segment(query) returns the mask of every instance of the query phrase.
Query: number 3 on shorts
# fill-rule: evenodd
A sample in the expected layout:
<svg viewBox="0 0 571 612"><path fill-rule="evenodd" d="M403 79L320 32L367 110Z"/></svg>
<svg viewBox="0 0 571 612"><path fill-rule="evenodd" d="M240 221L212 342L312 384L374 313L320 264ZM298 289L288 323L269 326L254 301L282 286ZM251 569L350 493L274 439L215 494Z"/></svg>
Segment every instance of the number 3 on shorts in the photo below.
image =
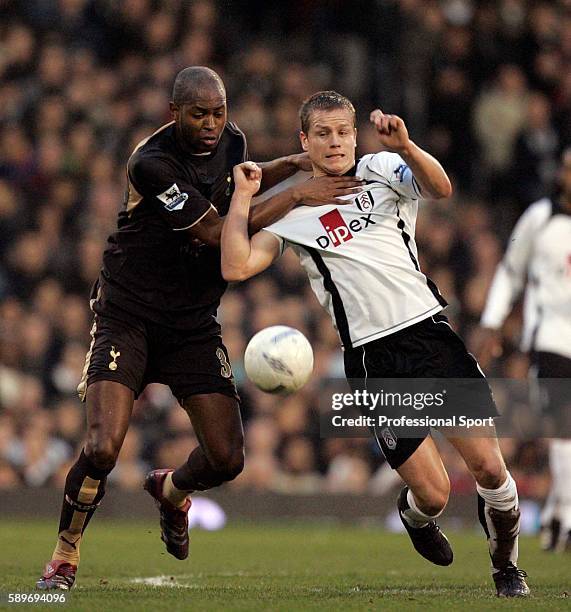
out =
<svg viewBox="0 0 571 612"><path fill-rule="evenodd" d="M222 377L227 378L231 378L232 374L232 370L230 365L224 352L221 348L217 348L216 355L220 362L221 368L220 372Z"/></svg>

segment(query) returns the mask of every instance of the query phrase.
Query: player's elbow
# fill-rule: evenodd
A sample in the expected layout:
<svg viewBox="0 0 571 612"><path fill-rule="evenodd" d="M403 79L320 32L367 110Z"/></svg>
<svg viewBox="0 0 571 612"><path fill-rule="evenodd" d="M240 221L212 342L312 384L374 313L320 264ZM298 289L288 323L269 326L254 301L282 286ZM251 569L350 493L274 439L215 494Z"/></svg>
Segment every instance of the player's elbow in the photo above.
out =
<svg viewBox="0 0 571 612"><path fill-rule="evenodd" d="M240 282L250 277L245 268L229 264L222 262L221 271L223 279L228 282Z"/></svg>
<svg viewBox="0 0 571 612"><path fill-rule="evenodd" d="M209 222L202 221L194 226L190 230L190 235L192 239L202 244L212 248L220 248L221 244L221 240L222 220L217 217L213 221Z"/></svg>
<svg viewBox="0 0 571 612"><path fill-rule="evenodd" d="M221 242L220 233L210 232L204 236L203 241L208 247L216 248L220 248Z"/></svg>
<svg viewBox="0 0 571 612"><path fill-rule="evenodd" d="M434 199L443 199L448 198L453 194L453 189L449 178L445 175L433 188L433 193L431 194Z"/></svg>
<svg viewBox="0 0 571 612"><path fill-rule="evenodd" d="M449 179L447 179L444 185L440 195L440 198L448 198L452 196L453 190L452 185Z"/></svg>
<svg viewBox="0 0 571 612"><path fill-rule="evenodd" d="M241 275L235 270L226 270L222 267L222 275L223 279L227 282L238 282L242 280Z"/></svg>

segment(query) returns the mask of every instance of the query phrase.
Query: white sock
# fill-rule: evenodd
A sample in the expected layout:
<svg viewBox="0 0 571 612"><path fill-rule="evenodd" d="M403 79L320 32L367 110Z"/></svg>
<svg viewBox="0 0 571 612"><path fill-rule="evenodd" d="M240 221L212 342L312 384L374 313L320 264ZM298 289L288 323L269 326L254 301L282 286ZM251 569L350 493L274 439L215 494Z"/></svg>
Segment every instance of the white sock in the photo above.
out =
<svg viewBox="0 0 571 612"><path fill-rule="evenodd" d="M553 439L549 441L549 466L551 477L551 484L549 493L541 513L540 520L541 526L548 526L554 519L559 520L559 507L558 494L560 473L559 465L560 459L557 452L559 440Z"/></svg>
<svg viewBox="0 0 571 612"><path fill-rule="evenodd" d="M190 492L191 491L183 491L175 487L172 481L172 471L166 477L163 484L163 493L164 497L174 505L180 508L185 504Z"/></svg>
<svg viewBox="0 0 571 612"><path fill-rule="evenodd" d="M487 528L489 535L488 541L490 553L492 573L499 571L507 561L512 563L517 567L518 551L519 517L514 525L516 533L511 550L501 550L498 546L498 533L490 514L491 509L502 512L519 511L519 502L516 483L508 471L506 480L498 489L487 489L477 484L477 492L484 501L484 515ZM493 565L495 560L497 566ZM505 558L509 555L509 559Z"/></svg>
<svg viewBox="0 0 571 612"><path fill-rule="evenodd" d="M552 490L555 496L557 502L556 513L561 525L559 540L556 546L557 550L564 550L567 542L568 535L571 530L571 440L557 439L551 441L550 456L552 460Z"/></svg>
<svg viewBox="0 0 571 612"><path fill-rule="evenodd" d="M476 483L477 492L484 500L489 507L502 511L507 511L519 508L519 502L516 483L509 472L507 472L507 477L505 482L496 489L487 489Z"/></svg>
<svg viewBox="0 0 571 612"><path fill-rule="evenodd" d="M433 520L442 514L444 507L438 514L431 516L421 511L418 507L411 490L409 489L407 493L407 501L410 508L401 513L401 514L409 525L414 528L421 528L427 525L432 520Z"/></svg>

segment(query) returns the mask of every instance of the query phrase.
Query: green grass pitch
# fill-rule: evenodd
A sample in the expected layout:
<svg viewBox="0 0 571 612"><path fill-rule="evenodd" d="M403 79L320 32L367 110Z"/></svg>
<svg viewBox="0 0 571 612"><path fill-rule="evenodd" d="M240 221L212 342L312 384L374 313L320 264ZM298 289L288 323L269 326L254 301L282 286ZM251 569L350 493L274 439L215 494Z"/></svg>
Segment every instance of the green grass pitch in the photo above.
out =
<svg viewBox="0 0 571 612"><path fill-rule="evenodd" d="M521 538L521 567L528 571L533 596L526 600L497 600L488 571L488 561L485 540L476 532L452 532L448 534L455 552L455 561L448 569L433 566L415 554L406 535L388 534L379 529L310 523L253 524L234 524L219 532L194 531L191 536L191 554L187 561L177 561L165 553L158 534L158 523L124 522L94 519L82 545L82 563L76 584L66 605L51 605L50 609L91 611L260 610L293 611L316 610L558 610L571 609L567 593L571 586L571 555L550 555L539 551L537 538ZM0 520L1 565L0 592L30 592L53 548L55 522ZM25 607L10 605L15 610Z"/></svg>

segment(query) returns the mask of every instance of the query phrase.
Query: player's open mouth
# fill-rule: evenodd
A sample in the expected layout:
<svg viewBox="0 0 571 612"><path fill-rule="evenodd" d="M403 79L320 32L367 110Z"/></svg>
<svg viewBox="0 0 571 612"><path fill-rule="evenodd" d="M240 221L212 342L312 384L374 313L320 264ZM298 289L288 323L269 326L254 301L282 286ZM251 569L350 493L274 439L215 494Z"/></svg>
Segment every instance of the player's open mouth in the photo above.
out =
<svg viewBox="0 0 571 612"><path fill-rule="evenodd" d="M204 136L200 138L201 142L211 145L211 144L215 144L217 141L218 140L216 136L209 135L211 136Z"/></svg>

